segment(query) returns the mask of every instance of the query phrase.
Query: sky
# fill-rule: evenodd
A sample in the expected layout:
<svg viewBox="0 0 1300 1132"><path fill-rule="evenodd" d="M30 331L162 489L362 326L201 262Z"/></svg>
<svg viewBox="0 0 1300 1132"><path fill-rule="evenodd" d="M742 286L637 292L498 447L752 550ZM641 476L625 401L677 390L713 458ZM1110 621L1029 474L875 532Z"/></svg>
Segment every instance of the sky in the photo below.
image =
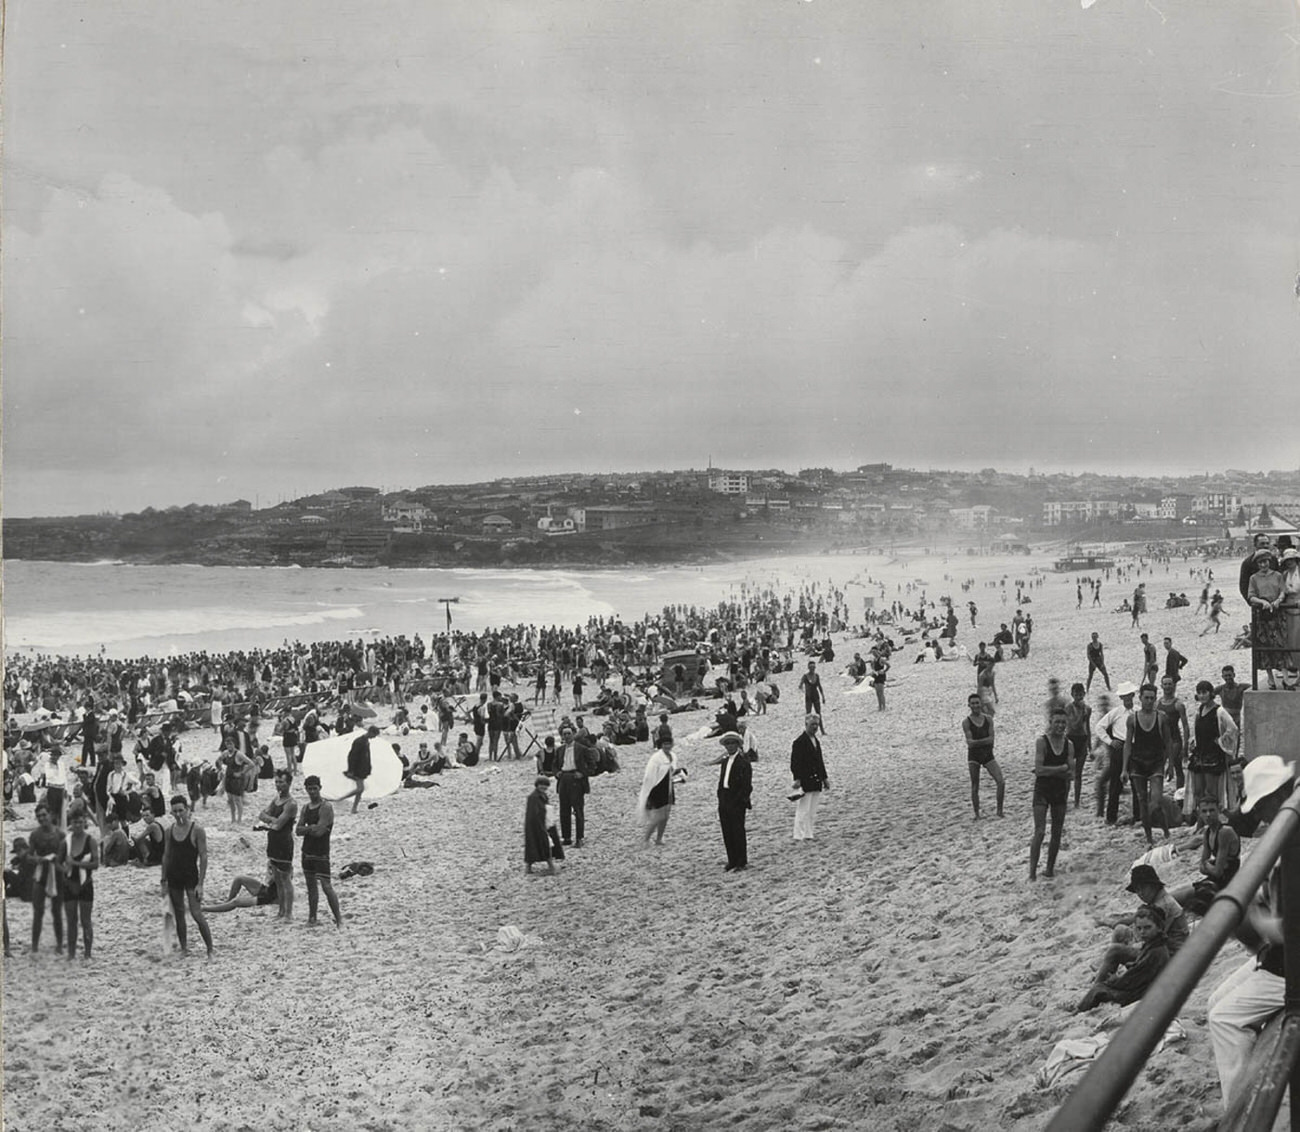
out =
<svg viewBox="0 0 1300 1132"><path fill-rule="evenodd" d="M563 471L894 465L1180 474L1217 468L1282 469L1300 466L1300 4L1295 0L889 0L754 0L681 3L323 0L8 0L5 24L3 198L3 502L7 515L91 513L245 498L262 504L350 483L395 488Z"/></svg>

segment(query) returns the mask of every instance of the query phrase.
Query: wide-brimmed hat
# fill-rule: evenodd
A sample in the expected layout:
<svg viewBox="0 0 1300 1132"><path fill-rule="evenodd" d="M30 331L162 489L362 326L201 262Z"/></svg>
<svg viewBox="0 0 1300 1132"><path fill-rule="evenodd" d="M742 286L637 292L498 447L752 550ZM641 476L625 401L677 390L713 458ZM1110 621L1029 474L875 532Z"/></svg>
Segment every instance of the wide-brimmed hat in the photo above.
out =
<svg viewBox="0 0 1300 1132"><path fill-rule="evenodd" d="M1138 687L1130 681L1120 682L1115 691L1119 697L1134 695L1138 692Z"/></svg>
<svg viewBox="0 0 1300 1132"><path fill-rule="evenodd" d="M1300 552L1294 546L1283 551L1280 557L1279 561L1283 563L1291 561L1300 560Z"/></svg>
<svg viewBox="0 0 1300 1132"><path fill-rule="evenodd" d="M1163 886L1163 882L1154 868L1146 864L1140 864L1133 867L1130 874L1130 880L1127 891L1136 893L1140 887L1146 885Z"/></svg>
<svg viewBox="0 0 1300 1132"><path fill-rule="evenodd" d="M1247 762L1243 770L1244 798L1240 809L1244 813L1250 812L1260 800L1294 779L1294 766L1277 755L1261 755Z"/></svg>
<svg viewBox="0 0 1300 1132"><path fill-rule="evenodd" d="M718 742L723 745L733 741L738 744L743 744L743 738L737 731L729 731L718 736Z"/></svg>

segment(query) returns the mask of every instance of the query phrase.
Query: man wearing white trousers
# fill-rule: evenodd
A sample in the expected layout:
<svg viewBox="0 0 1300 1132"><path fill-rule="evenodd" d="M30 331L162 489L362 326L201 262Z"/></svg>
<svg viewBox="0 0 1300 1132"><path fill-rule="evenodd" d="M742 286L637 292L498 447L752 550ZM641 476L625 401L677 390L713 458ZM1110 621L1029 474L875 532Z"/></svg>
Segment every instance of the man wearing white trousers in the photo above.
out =
<svg viewBox="0 0 1300 1132"><path fill-rule="evenodd" d="M1260 1030L1284 1007L1286 983L1283 972L1282 923L1280 912L1280 866L1276 866L1246 911L1244 941L1257 953L1227 977L1210 993L1207 1023L1226 1109L1241 1087L1241 1075L1248 1062ZM1255 812L1265 825L1273 820L1293 790L1294 766L1275 755L1261 755L1249 761L1243 771L1244 795L1241 813Z"/></svg>
<svg viewBox="0 0 1300 1132"><path fill-rule="evenodd" d="M792 836L795 841L814 840L816 816L823 792L830 788L818 735L821 725L820 716L814 711L806 715L804 731L792 743L790 766L794 785L793 797L797 798Z"/></svg>

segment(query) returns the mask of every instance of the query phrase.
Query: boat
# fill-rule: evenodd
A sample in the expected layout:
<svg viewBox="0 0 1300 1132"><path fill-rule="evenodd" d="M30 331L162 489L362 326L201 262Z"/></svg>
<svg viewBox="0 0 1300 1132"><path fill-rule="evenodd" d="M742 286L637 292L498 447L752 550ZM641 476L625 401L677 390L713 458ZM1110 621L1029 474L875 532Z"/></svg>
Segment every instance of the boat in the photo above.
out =
<svg viewBox="0 0 1300 1132"><path fill-rule="evenodd" d="M1098 571L1110 569L1115 566L1115 561L1104 554L1086 550L1080 547L1074 547L1067 556L1055 561L1053 569L1057 572Z"/></svg>

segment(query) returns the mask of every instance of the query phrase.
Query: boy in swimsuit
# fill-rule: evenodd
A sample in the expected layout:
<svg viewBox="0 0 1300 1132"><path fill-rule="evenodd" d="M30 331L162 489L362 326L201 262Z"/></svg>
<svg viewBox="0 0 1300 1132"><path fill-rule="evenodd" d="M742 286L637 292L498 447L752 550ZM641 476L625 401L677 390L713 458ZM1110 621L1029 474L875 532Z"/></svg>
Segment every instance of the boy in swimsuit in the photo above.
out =
<svg viewBox="0 0 1300 1132"><path fill-rule="evenodd" d="M1005 793L1005 780L1001 769L994 756L994 725L992 719L984 714L982 698L977 694L971 694L968 698L969 716L961 722L968 753L968 767L970 778L971 799L975 821L980 818L979 790L982 769L987 768L996 785L997 791L997 817L1002 818Z"/></svg>
<svg viewBox="0 0 1300 1132"><path fill-rule="evenodd" d="M161 887L171 904L182 955L189 955L185 914L186 903L201 935L210 958L213 951L212 936L202 909L202 892L207 869L207 848L205 831L193 820L188 798L179 794L172 796L170 805L175 824L166 832L162 871Z"/></svg>
<svg viewBox="0 0 1300 1132"><path fill-rule="evenodd" d="M311 775L303 781L309 800L302 809L298 819L295 832L303 839L301 849L301 866L308 890L308 926L317 926L319 892L323 889L337 927L343 926L338 899L332 886L329 853L334 814L331 804L321 797L321 782L319 776Z"/></svg>
<svg viewBox="0 0 1300 1132"><path fill-rule="evenodd" d="M1036 880L1041 847L1046 831L1049 812L1051 819L1051 830L1044 877L1053 877L1062 836L1071 783L1074 773L1075 752L1067 733L1068 720L1064 708L1055 708L1051 713L1047 733L1038 739L1035 750L1033 807L1034 829L1030 847L1029 880Z"/></svg>
<svg viewBox="0 0 1300 1132"><path fill-rule="evenodd" d="M1165 716L1156 710L1157 690L1152 684L1144 684L1139 693L1140 709L1127 717L1121 776L1130 780L1135 789L1141 821L1148 846L1153 848L1152 815L1156 816L1167 839L1169 830L1162 802L1164 778L1170 746Z"/></svg>

